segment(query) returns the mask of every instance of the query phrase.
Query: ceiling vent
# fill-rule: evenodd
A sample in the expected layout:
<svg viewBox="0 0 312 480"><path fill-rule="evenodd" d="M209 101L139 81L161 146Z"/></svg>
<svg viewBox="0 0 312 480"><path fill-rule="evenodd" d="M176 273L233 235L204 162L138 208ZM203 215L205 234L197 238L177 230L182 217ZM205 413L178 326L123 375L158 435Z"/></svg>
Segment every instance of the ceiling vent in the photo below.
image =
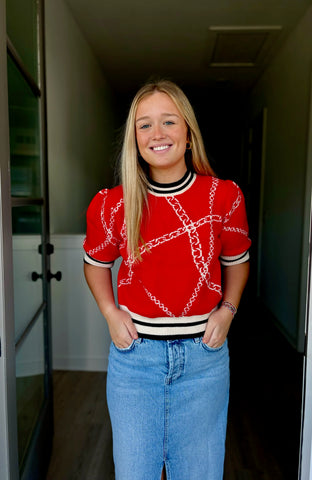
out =
<svg viewBox="0 0 312 480"><path fill-rule="evenodd" d="M265 60L271 52L282 29L282 26L211 26L209 29L208 54L207 58L209 67L255 67L263 64Z"/></svg>

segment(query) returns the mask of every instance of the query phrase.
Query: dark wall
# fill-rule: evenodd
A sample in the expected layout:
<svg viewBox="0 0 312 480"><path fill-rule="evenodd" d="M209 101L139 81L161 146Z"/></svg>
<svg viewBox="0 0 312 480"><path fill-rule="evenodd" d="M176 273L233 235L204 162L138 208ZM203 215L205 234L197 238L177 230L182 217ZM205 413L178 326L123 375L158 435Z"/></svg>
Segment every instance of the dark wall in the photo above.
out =
<svg viewBox="0 0 312 480"><path fill-rule="evenodd" d="M246 113L247 95L237 92L222 90L203 90L189 88L191 89L184 89L194 108L204 141L207 153L211 163L215 171L219 177L234 180L240 184L243 184L243 176L241 170L242 160L244 153L244 137L246 130Z"/></svg>

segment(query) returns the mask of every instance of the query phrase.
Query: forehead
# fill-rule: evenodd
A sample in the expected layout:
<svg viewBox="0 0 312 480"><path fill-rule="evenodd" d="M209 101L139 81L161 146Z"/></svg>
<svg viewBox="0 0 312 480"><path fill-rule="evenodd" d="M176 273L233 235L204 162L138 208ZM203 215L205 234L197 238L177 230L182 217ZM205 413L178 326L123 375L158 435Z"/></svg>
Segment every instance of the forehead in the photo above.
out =
<svg viewBox="0 0 312 480"><path fill-rule="evenodd" d="M183 116L178 108L171 98L165 93L157 91L143 98L138 104L136 114L136 118L137 118L143 115L147 116L152 114L156 112L162 114L162 113L175 114L181 116Z"/></svg>

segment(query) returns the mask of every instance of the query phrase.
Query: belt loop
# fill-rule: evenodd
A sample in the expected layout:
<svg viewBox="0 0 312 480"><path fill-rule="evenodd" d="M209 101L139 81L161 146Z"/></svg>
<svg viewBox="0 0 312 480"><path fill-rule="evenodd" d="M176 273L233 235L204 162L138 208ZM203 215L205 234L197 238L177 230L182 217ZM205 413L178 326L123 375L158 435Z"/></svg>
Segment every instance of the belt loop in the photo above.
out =
<svg viewBox="0 0 312 480"><path fill-rule="evenodd" d="M201 342L202 338L203 337L197 337L193 338L194 343L196 343L196 344Z"/></svg>

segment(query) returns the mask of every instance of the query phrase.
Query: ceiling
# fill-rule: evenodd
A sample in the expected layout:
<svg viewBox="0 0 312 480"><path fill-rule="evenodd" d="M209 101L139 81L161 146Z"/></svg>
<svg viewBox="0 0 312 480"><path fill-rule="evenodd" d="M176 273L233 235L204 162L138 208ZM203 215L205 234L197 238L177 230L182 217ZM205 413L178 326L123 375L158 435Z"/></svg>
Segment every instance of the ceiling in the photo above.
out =
<svg viewBox="0 0 312 480"><path fill-rule="evenodd" d="M183 85L201 86L246 90L253 85L267 64L312 3L312 0L161 0L155 1L139 0L65 0L80 27L100 62L107 78L113 89L121 92L135 89L151 77L164 77L173 79Z"/></svg>

